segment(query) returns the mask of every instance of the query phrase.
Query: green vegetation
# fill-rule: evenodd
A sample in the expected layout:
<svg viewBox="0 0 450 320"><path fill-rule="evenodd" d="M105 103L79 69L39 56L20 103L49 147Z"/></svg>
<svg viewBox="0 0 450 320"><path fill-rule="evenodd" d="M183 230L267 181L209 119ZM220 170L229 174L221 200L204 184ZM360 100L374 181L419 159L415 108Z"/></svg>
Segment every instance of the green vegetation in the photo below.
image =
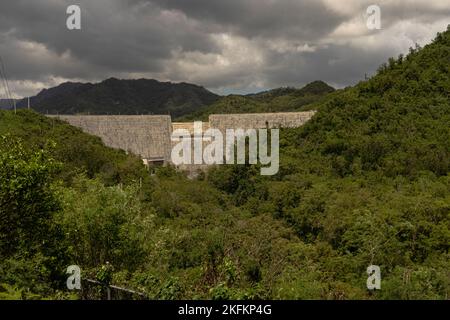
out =
<svg viewBox="0 0 450 320"><path fill-rule="evenodd" d="M25 111L0 113L0 135L5 135L0 146L0 253L0 298L73 298L65 288L64 268L71 264L81 265L83 275L144 292L154 299L424 299L448 299L450 295L450 29L423 49L414 48L407 57L401 56L382 66L376 76L351 88L334 92L312 106L319 111L304 127L281 131L280 172L272 177L260 176L258 168L244 165L215 167L198 180L190 180L170 167L160 168L151 176L137 158L103 146L100 140L58 121ZM370 292L366 289L366 268L372 264L381 266L381 290Z"/></svg>
<svg viewBox="0 0 450 320"><path fill-rule="evenodd" d="M323 100L326 95L334 91L334 89L322 81L315 81L300 89L290 88L280 88L256 94L244 96L238 95L230 95L222 98L211 105L201 109L191 114L186 115L178 119L180 121L197 120L208 121L209 114L253 113L274 112L304 111L313 109L313 104Z"/></svg>
<svg viewBox="0 0 450 320"><path fill-rule="evenodd" d="M137 181L143 174L142 162L140 158L132 155L128 156L124 151L105 148L100 138L84 134L80 129L69 126L57 119L53 119L25 110L18 110L16 115L11 111L0 111L0 134L21 138L25 148L38 150L43 149L50 140L55 143L56 147L49 151L55 160L62 163L62 168L58 171L59 175L65 182L69 182L76 174L84 173L90 178L98 177L107 185Z"/></svg>

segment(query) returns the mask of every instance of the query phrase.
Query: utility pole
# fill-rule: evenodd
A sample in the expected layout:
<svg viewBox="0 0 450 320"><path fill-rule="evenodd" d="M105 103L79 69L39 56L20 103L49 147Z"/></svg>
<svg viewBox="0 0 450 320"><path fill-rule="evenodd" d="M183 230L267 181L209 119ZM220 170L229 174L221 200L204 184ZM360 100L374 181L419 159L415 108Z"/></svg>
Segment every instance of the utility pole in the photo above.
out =
<svg viewBox="0 0 450 320"><path fill-rule="evenodd" d="M28 97L28 105L27 106L29 111L30 107L30 97Z"/></svg>

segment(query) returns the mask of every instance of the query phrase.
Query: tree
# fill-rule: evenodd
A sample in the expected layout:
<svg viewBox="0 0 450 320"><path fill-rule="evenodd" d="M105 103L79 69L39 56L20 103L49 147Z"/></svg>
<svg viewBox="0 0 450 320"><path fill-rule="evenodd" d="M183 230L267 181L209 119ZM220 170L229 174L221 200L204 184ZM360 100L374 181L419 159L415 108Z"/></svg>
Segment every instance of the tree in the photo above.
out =
<svg viewBox="0 0 450 320"><path fill-rule="evenodd" d="M48 156L48 152L44 150L33 151L24 148L21 141L10 136L1 136L0 141L0 254L4 257L8 257L20 251L23 256L30 256L39 251L46 250L51 247L51 242L56 240L52 220L53 213L59 210L59 203L51 185L52 175L58 167L58 163Z"/></svg>

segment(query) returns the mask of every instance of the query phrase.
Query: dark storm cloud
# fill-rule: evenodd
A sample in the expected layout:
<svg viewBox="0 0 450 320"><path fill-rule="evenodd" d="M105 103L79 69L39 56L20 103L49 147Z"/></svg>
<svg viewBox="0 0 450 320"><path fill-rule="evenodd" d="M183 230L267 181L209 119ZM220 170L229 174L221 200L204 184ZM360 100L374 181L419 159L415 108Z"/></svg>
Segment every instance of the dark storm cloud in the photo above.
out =
<svg viewBox="0 0 450 320"><path fill-rule="evenodd" d="M161 15L161 11L153 5L137 6L124 6L125 1L78 1L82 11L82 31L69 31L66 27L66 9L71 1L61 1L57 2L48 0L26 1L11 1L8 5L3 4L0 13L0 31L4 34L3 38L9 40L4 46L14 47L14 41L31 42L44 45L49 51L59 56L66 54L71 55L74 64L76 60L85 65L86 70L79 70L81 77L85 77L87 73L96 76L98 72L104 73L133 72L159 72L163 70L163 62L171 57L172 50L177 50L208 52L213 52L219 50L216 46L203 31L197 23L176 15ZM37 75L30 71L40 67L31 65L39 61L27 61L26 56L19 55L23 60L17 63L12 76L25 74L29 69L29 77L34 79ZM61 73L56 75L63 77L72 77L69 66L61 66ZM43 74L57 71L45 65ZM44 60L48 57L40 57Z"/></svg>
<svg viewBox="0 0 450 320"><path fill-rule="evenodd" d="M396 55L416 41L428 41L436 31L442 31L450 14L450 7L439 0L396 1L380 0L383 29L378 31L367 31L364 20L365 10L373 1L344 0L340 1L321 0L79 0L16 0L0 2L0 53L7 64L9 76L18 95L34 94L43 86L49 86L64 80L85 81L97 81L112 76L125 78L150 77L165 80L194 82L219 92L246 91L288 85L298 86L319 78L342 87L363 78L365 73L370 73L389 56ZM66 7L77 3L82 9L82 31L69 31L66 27Z"/></svg>
<svg viewBox="0 0 450 320"><path fill-rule="evenodd" d="M306 0L286 0L282 1L266 0L233 0L221 1L199 0L184 1L170 0L148 0L165 8L179 10L189 16L213 25L217 25L223 29L250 38L255 37L300 38L304 40L316 39L330 32L340 23L349 17L345 15L330 11L322 2Z"/></svg>

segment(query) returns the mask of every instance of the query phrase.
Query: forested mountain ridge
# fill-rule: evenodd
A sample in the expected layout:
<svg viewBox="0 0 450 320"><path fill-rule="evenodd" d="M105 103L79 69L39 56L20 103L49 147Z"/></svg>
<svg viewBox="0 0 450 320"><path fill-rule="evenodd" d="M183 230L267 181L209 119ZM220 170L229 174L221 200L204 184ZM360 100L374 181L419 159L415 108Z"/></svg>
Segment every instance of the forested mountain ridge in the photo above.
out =
<svg viewBox="0 0 450 320"><path fill-rule="evenodd" d="M261 92L254 94L249 94L245 96L263 100L271 100L277 97L289 95L301 96L310 95L320 95L333 92L335 89L324 82L319 80L308 83L308 84L303 87L298 89L291 87L283 87Z"/></svg>
<svg viewBox="0 0 450 320"><path fill-rule="evenodd" d="M193 112L198 109L214 102L220 97L200 86L186 83L180 83L160 82L152 79L122 80L111 78L98 83L78 83L68 82L61 84L56 87L42 90L39 94L30 99L32 108L40 113L63 114L170 114L176 117ZM18 102L18 107L26 108L28 102L26 98Z"/></svg>
<svg viewBox="0 0 450 320"><path fill-rule="evenodd" d="M223 97L212 104L188 115L182 117L178 120L195 120L197 119L207 121L208 115L213 114L251 113L278 112L283 112L309 110L309 106L325 98L330 93L336 90L322 81L314 81L299 89L290 87L282 88L278 88L254 94L244 95L231 95Z"/></svg>

